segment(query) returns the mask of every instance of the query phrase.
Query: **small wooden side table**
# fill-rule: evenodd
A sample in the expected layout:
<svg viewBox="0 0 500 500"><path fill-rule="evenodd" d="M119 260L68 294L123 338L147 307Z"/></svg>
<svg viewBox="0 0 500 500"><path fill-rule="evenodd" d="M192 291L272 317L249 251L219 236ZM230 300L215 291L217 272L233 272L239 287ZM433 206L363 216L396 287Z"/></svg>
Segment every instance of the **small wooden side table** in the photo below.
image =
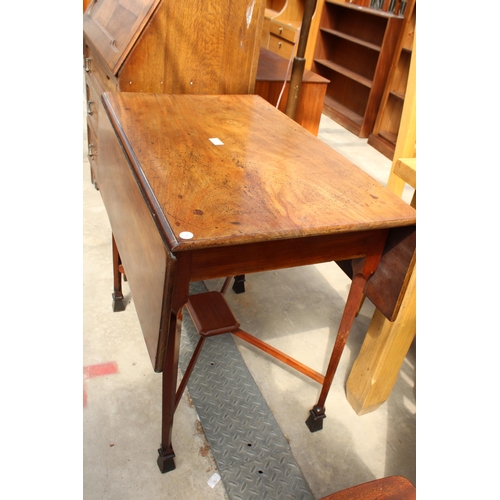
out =
<svg viewBox="0 0 500 500"><path fill-rule="evenodd" d="M121 276L116 268L123 265L154 370L162 373L162 437L158 460L159 469L165 473L175 468L172 433L175 409L182 312L189 299L189 282L333 261L352 261L352 283L326 373L311 376L322 385L318 401L310 411L307 425L311 431L320 430L325 416L325 402L342 352L366 286L383 261L386 242L402 231L415 232L415 211L402 200L263 99L254 95L223 95L215 96L121 93L103 93L99 137L101 155L98 167L100 190L109 219L116 248L115 293L120 292ZM372 285L372 301L384 296ZM210 335L218 329L210 325L203 334ZM237 328L230 314L224 313L224 317Z"/></svg>

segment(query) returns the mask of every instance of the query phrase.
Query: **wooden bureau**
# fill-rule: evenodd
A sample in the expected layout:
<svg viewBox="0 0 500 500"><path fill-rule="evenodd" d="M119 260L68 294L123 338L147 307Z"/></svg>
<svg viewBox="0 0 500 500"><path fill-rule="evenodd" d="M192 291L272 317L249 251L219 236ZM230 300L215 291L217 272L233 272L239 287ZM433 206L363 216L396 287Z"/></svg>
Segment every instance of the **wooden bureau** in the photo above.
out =
<svg viewBox="0 0 500 500"><path fill-rule="evenodd" d="M170 0L91 0L83 16L84 61L87 103L88 155L91 168L91 180L97 188L96 166L98 158L98 129L99 119L98 105L101 94L106 91L167 93L172 94L248 94L254 91L265 5L265 0L256 0L252 4L245 0L192 0L188 2L174 2Z"/></svg>

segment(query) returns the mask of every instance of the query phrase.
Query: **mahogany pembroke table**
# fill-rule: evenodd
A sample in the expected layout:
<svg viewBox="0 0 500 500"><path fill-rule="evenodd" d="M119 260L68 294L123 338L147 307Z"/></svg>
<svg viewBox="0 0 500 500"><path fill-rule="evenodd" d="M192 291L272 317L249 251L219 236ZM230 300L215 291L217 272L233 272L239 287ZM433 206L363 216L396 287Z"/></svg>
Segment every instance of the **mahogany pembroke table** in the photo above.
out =
<svg viewBox="0 0 500 500"><path fill-rule="evenodd" d="M186 375L177 390L177 378L182 312L186 305L202 339L229 331L250 342L317 381L322 385L318 402L311 408L307 424L311 431L320 430L325 416L325 401L350 329L364 293L390 317L397 314L398 300L405 281L405 270L393 278L386 272L394 267L391 263L382 264L400 247L414 248L416 217L414 209L262 98L255 95L178 95L105 92L102 97L99 131L100 154L97 168L100 191L111 224L114 254L114 309L120 311L122 274L126 275L154 370L162 373L162 428L158 462L161 472L175 469L172 441L172 425L179 394L185 386ZM306 265L336 260L353 279L326 374L322 375L243 331L229 309L222 294L216 291L189 298L189 282ZM367 286L377 275L377 266L386 270L380 280L384 286ZM386 241L391 241L391 251L387 252Z"/></svg>

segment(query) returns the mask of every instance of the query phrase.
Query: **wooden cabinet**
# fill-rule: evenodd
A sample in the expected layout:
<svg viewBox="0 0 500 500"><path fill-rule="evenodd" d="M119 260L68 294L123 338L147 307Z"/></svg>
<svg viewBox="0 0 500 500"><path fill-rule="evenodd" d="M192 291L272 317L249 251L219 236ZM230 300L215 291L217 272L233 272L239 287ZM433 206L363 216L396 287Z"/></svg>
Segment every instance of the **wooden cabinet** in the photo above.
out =
<svg viewBox="0 0 500 500"><path fill-rule="evenodd" d="M305 0L266 0L265 18L261 41L261 46L268 49L277 54L288 59L296 54L304 11L305 4Z"/></svg>
<svg viewBox="0 0 500 500"><path fill-rule="evenodd" d="M285 112L290 84L291 70L288 60L261 46L255 89L255 93L259 95L275 106L278 105L279 111ZM305 69L303 76L294 120L315 135L318 133L326 90L329 81L309 70ZM283 95L279 97L283 89Z"/></svg>
<svg viewBox="0 0 500 500"><path fill-rule="evenodd" d="M288 59L295 55L299 36L300 26L300 21L281 21L273 19L270 23L270 31L269 35L268 48L274 52Z"/></svg>
<svg viewBox="0 0 500 500"><path fill-rule="evenodd" d="M323 112L359 137L366 138L372 132L403 21L403 17L352 4L340 4L331 0L324 0L315 47L312 70L330 80L328 88Z"/></svg>
<svg viewBox="0 0 500 500"><path fill-rule="evenodd" d="M176 2L169 0L92 0L83 15L84 65L86 74L89 154L92 181L96 184L95 167L98 156L97 130L99 121L97 104L103 91L141 92L148 93L231 94L246 94L254 92L259 54L260 37L263 27L265 0L192 0L188 2Z"/></svg>
<svg viewBox="0 0 500 500"><path fill-rule="evenodd" d="M416 0L409 0L406 5L403 26L394 56L393 61L372 133L368 136L368 143L387 157L392 160L398 135L406 91L416 25Z"/></svg>

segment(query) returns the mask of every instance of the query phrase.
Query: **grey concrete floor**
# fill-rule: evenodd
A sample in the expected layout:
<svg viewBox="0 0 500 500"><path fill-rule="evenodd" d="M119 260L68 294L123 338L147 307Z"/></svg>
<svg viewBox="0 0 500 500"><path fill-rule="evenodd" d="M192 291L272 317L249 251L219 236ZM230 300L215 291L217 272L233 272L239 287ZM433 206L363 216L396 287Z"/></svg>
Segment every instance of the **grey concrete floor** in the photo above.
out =
<svg viewBox="0 0 500 500"><path fill-rule="evenodd" d="M173 433L176 458L176 470L163 475L157 470L156 459L160 438L161 376L153 372L129 291L125 283L127 306L125 312L113 313L111 307L112 276L110 227L100 194L91 183L87 156L86 129L84 120L83 145L84 316L83 327L84 372L83 443L83 490L85 499L134 499L227 499L222 482L212 487L206 483L217 471L216 464L188 393L184 395L176 413ZM389 400L375 411L363 416L356 415L345 397L345 382L360 348L373 312L373 305L366 300L355 322L327 400L327 415L322 432L310 433L304 422L319 393L319 385L236 338L238 349L283 432L289 441L293 455L315 497L319 498L353 485L390 475L403 475L416 485L416 429L415 344L411 347ZM325 371L350 283L334 263L248 275L244 294L227 293L227 298L243 328L319 371ZM323 115L319 137L383 184L388 178L391 162L369 145ZM210 280L206 285L210 290L219 287L222 280Z"/></svg>

